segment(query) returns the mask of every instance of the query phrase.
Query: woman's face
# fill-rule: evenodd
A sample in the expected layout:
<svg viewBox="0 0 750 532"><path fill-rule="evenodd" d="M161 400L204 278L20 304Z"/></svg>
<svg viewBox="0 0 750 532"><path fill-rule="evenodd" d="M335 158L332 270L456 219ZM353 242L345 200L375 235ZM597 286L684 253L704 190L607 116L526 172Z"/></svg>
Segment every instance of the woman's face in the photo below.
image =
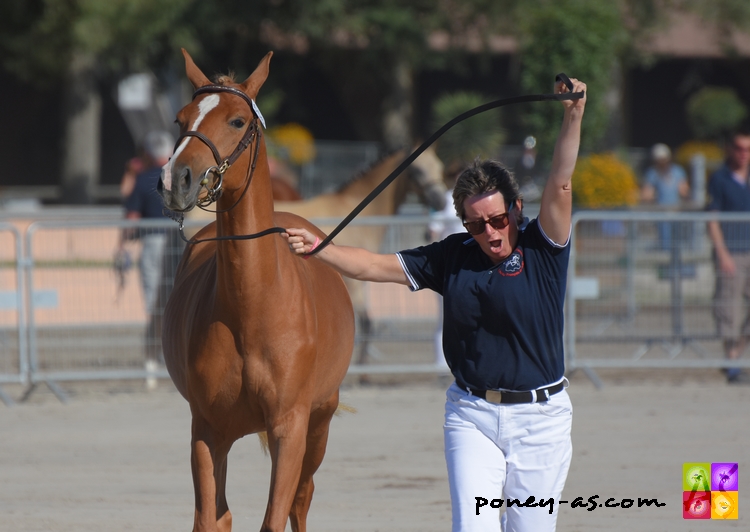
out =
<svg viewBox="0 0 750 532"><path fill-rule="evenodd" d="M489 223L485 223L483 233L472 235L486 255L497 265L510 256L517 243L518 237L518 229L516 204L509 214L508 225L502 229L495 229ZM507 212L505 202L501 192L494 191L469 197L464 201L465 221L471 222L489 219Z"/></svg>

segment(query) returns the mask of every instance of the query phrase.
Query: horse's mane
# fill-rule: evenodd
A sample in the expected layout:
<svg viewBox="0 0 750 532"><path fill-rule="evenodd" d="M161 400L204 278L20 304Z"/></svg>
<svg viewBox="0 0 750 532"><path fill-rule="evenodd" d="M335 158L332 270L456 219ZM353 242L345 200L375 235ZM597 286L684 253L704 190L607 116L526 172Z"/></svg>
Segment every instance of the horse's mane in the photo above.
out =
<svg viewBox="0 0 750 532"><path fill-rule="evenodd" d="M336 193L340 193L342 192L353 183L361 179L379 165L391 157L396 153L403 150L398 148L396 149L392 149L380 155L380 157L363 169L354 174L352 177L342 184L336 189Z"/></svg>
<svg viewBox="0 0 750 532"><path fill-rule="evenodd" d="M230 71L226 74L216 74L213 79L214 84L225 86L236 85L235 76L234 72Z"/></svg>

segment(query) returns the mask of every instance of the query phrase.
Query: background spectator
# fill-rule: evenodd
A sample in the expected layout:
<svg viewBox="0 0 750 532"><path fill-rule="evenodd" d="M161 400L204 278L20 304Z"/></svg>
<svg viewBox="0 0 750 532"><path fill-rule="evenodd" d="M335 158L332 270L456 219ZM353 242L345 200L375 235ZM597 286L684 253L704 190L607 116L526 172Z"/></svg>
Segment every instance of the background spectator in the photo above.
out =
<svg viewBox="0 0 750 532"><path fill-rule="evenodd" d="M654 202L661 207L668 208L675 208L679 207L681 200L687 199L689 195L689 187L685 172L682 167L672 162L671 151L667 145L660 143L653 146L651 152L652 165L648 167L644 175L644 181L641 192L642 199L646 202ZM658 227L660 249L670 249L672 242L672 236L673 228L671 222L659 222Z"/></svg>

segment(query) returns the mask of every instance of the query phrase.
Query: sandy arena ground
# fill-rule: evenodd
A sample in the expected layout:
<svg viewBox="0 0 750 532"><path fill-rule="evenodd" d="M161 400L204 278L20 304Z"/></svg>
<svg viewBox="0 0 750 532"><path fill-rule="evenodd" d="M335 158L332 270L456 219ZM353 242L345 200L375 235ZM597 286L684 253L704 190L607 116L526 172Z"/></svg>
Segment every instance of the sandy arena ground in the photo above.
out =
<svg viewBox="0 0 750 532"><path fill-rule="evenodd" d="M558 522L559 531L679 531L750 530L750 387L728 387L713 370L702 372L601 372L606 387L597 391L581 372L573 376L569 391L574 405L574 456L563 498L571 501L578 496L623 499L656 498L667 505L660 508L597 508L593 511L562 505ZM47 389L40 389L27 404L0 408L0 532L43 531L189 531L192 525L193 497L189 464L189 411L186 403L166 381L154 393L143 392L139 383L107 383L66 385L71 401L62 406ZM411 385L346 386L341 398L359 410L334 419L327 457L316 477L316 490L309 521L311 531L450 531L449 497L443 456L442 427L444 385L425 379ZM740 499L738 522L685 521L681 515L682 462L739 461ZM238 441L229 457L228 499L237 531L258 531L266 502L270 460L262 454L256 436ZM5 386L5 390L17 398L20 390Z"/></svg>

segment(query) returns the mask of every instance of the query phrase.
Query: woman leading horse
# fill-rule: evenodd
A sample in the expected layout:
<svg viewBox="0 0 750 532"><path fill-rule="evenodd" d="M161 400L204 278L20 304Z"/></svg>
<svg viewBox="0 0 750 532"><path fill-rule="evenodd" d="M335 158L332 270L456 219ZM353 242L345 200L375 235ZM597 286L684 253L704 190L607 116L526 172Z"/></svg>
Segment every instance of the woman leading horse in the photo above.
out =
<svg viewBox="0 0 750 532"><path fill-rule="evenodd" d="M454 532L500 530L498 506L487 501L518 499L521 504L506 508L504 530L531 532L555 530L558 500L564 485L572 453L570 434L572 408L564 385L563 312L570 245L572 210L572 176L579 148L581 126L586 98L563 101L565 112L553 158L551 174L544 189L538 218L529 222L522 217L523 202L514 175L496 161L476 161L459 176L453 192L454 207L467 232L449 236L440 242L390 255L376 254L361 248L328 245L314 256L349 277L370 281L399 283L417 290L427 287L443 295L444 320L443 345L447 362L456 380L447 391L444 433L451 496ZM309 253L318 244L318 236L303 228L286 230L290 247L298 254ZM555 85L558 95L570 90L562 81ZM585 91L585 85L573 79L572 91Z"/></svg>

